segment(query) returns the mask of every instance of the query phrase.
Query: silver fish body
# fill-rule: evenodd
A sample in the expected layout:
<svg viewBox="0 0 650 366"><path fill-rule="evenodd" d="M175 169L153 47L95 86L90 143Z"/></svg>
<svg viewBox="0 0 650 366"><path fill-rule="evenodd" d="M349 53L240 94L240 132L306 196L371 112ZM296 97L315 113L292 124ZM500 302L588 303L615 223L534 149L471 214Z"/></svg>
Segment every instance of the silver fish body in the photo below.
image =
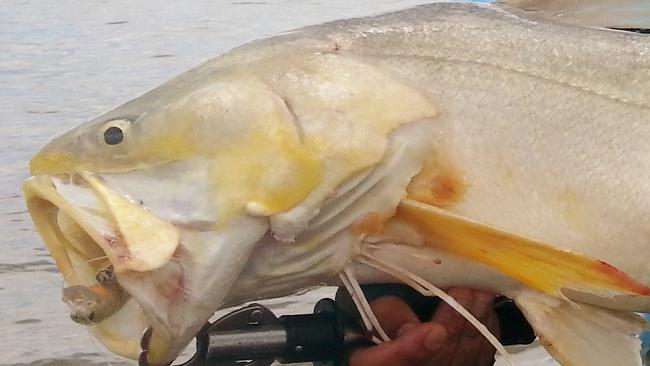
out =
<svg viewBox="0 0 650 366"><path fill-rule="evenodd" d="M577 286L571 300L584 301L592 316L610 320L610 315L590 306L639 311L646 308L650 272L645 267L649 236L646 222L650 201L650 38L637 34L582 27L529 18L512 9L476 4L442 3L369 18L335 22L248 44L206 63L56 139L32 160L33 175L24 188L31 214L64 276L73 284L85 284L96 269L82 263L94 255L107 255L130 299L120 311L94 328L95 334L112 350L134 358L139 334L148 324L154 327L153 363L172 360L214 311L226 305L259 298L283 296L309 286L339 283L337 275L352 267L361 283L391 280L386 275L356 260L368 248L382 262L402 267L440 287L465 286L484 288L520 298L535 319L537 302L527 291L530 285L497 265L428 245L422 238L389 219L407 196L460 218L550 243L553 248L609 263L598 270L622 281L631 292L621 299ZM635 339L620 337L628 359L634 359ZM575 359L569 349L553 350L564 363ZM546 301L562 311L573 311L554 299ZM77 223L64 229L57 221ZM380 230L388 219L389 233Z"/></svg>

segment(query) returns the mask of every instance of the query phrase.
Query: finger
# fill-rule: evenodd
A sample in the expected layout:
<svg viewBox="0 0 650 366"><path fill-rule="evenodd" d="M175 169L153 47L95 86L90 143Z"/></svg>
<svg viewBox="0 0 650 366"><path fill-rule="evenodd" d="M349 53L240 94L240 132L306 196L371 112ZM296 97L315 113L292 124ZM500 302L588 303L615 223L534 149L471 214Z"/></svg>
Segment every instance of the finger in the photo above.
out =
<svg viewBox="0 0 650 366"><path fill-rule="evenodd" d="M474 301L470 309L468 308L471 314L475 316L481 323L485 324L488 319L494 312L493 307L496 296L490 292L478 290L474 290ZM468 337L482 337L477 328L465 321L466 326L463 329L464 335ZM498 337L498 333L494 335Z"/></svg>
<svg viewBox="0 0 650 366"><path fill-rule="evenodd" d="M495 357L496 351L494 347L487 340L483 340L481 348L477 353L477 357L476 366L489 366L494 364ZM496 335L500 334L498 316L497 318L496 312L491 312L489 317L485 324L491 332Z"/></svg>
<svg viewBox="0 0 650 366"><path fill-rule="evenodd" d="M442 303L436 310L432 318L432 321L443 325L446 329L450 338L454 338L459 335L465 323L465 319L459 313L446 303ZM448 291L448 294L454 298L462 307L471 311L474 301L474 290L463 288L453 288Z"/></svg>
<svg viewBox="0 0 650 366"><path fill-rule="evenodd" d="M443 365L452 365L457 356L460 339L460 335L464 327L465 319L447 304L441 304L434 314L432 321L436 322L445 327L448 335L447 339L444 345L435 357L433 362ZM471 311L474 301L474 293L472 290L463 288L452 288L447 292L462 306Z"/></svg>
<svg viewBox="0 0 650 366"><path fill-rule="evenodd" d="M355 351L351 356L349 362L350 366L411 366L424 364L438 352L445 342L447 335L446 330L440 324L427 323L418 325L402 334L398 339L372 347Z"/></svg>
<svg viewBox="0 0 650 366"><path fill-rule="evenodd" d="M470 323L465 321L462 330L459 335L454 351L454 355L450 361L449 366L470 366L479 365L480 353L486 340L482 334ZM474 290L474 301L472 305L468 310L483 324L487 325L488 320L493 312L492 305L495 297L491 293Z"/></svg>
<svg viewBox="0 0 650 366"><path fill-rule="evenodd" d="M371 302L371 308L379 320L382 327L384 329L391 339L397 338L400 331L406 331L407 329L420 324L420 321L409 305L399 298L394 296L385 296L377 299Z"/></svg>

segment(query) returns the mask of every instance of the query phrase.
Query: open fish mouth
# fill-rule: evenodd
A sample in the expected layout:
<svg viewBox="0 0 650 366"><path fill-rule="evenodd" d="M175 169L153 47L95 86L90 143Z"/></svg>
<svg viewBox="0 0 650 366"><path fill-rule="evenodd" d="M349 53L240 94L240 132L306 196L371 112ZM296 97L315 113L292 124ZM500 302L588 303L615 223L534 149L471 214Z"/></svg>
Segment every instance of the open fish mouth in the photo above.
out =
<svg viewBox="0 0 650 366"><path fill-rule="evenodd" d="M109 264L108 258L98 243L98 239L108 236L108 230L101 234L98 226L102 224L108 229L108 222L97 221L94 226L89 219L94 207L96 215L99 219L102 213L101 206L91 201L96 200L90 188L79 185L66 184L64 178L52 178L48 176L37 176L29 179L24 186L27 203L30 214L49 251L67 282L72 285L89 285L95 282L95 273ZM79 196L89 198L87 207L76 206L62 195L59 188L70 185Z"/></svg>
<svg viewBox="0 0 650 366"><path fill-rule="evenodd" d="M267 219L245 216L217 229L195 223L200 221L178 221L180 216L171 217L160 208L178 212L171 203L158 201L156 209L151 209L138 199L122 191L115 177L84 172L74 175L37 175L28 179L23 186L30 215L48 250L69 286L97 286L98 272L110 267L121 292L97 322L90 321L89 329L96 338L112 352L131 359L137 359L141 351L140 341L145 330L150 327L153 331L147 351L150 365L167 364L175 358L225 300L243 268L252 249L268 229ZM139 176L120 181L131 188L143 179ZM64 301L70 305L74 313L75 307L64 294ZM151 205L156 205L155 198L147 197ZM188 208L187 199L177 204ZM159 186L151 191L166 191ZM128 298L122 305L123 296Z"/></svg>
<svg viewBox="0 0 650 366"><path fill-rule="evenodd" d="M41 176L30 177L24 184L24 190L30 215L48 250L68 285L91 286L97 283L96 275L100 270L113 265L117 274L135 270L132 255L125 244L119 225L102 199L101 195L83 175L69 176ZM142 308L134 298L129 298L121 308L100 322L89 326L90 331L111 351L127 358L136 359L140 351L139 341L149 323ZM160 348L165 344L158 344Z"/></svg>
<svg viewBox="0 0 650 366"><path fill-rule="evenodd" d="M46 240L46 244L67 280L72 284L84 284L92 279L88 274L112 264L117 273L136 272L148 272L161 268L170 261L180 243L180 230L174 225L158 217L138 203L106 186L101 179L89 173L83 173L73 176L39 176L29 179L24 186L28 208L40 233Z"/></svg>

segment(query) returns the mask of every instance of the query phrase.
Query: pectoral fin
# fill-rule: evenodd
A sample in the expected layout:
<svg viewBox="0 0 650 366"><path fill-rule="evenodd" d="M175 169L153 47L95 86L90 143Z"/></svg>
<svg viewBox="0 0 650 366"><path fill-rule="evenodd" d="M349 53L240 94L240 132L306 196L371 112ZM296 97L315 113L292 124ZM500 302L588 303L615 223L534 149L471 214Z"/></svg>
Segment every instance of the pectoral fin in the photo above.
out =
<svg viewBox="0 0 650 366"><path fill-rule="evenodd" d="M641 353L641 342L638 336L641 330L647 327L644 320L635 314L618 312L582 304L570 304L563 300L532 291L524 291L515 297L515 301L524 314L545 347L562 365L577 366L609 366L613 365L638 366L642 365Z"/></svg>
<svg viewBox="0 0 650 366"><path fill-rule="evenodd" d="M401 202L395 215L395 219L413 228L421 237L424 244L442 250L485 264L513 278L534 289L550 295L566 298L565 289L605 297L621 295L646 296L650 295L650 289L609 264L589 257L558 249L547 243L515 234L456 215L442 209L408 199Z"/></svg>

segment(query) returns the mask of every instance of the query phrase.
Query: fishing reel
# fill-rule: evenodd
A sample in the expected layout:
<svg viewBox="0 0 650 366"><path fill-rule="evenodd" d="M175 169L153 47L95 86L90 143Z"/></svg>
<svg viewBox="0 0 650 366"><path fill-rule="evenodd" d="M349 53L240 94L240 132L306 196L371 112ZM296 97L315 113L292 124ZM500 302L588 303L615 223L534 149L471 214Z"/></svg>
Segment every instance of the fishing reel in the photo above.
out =
<svg viewBox="0 0 650 366"><path fill-rule="evenodd" d="M282 364L312 362L314 366L345 366L349 355L354 349L375 345L370 341L370 337L359 324L359 316L346 290L339 289L334 300L328 298L320 300L315 306L313 314L285 315L278 317L267 308L259 304L252 304L236 310L211 323L206 324L196 337L196 352L188 361L173 365L182 366L269 366L276 361ZM506 345L531 343L535 338L532 329L511 300L501 299L496 302L494 307L499 319L501 328L501 341ZM371 300L378 297L391 295L398 296L411 306L416 314L424 321L428 320L440 302L439 298L425 297L405 285L363 285L364 294Z"/></svg>
<svg viewBox="0 0 650 366"><path fill-rule="evenodd" d="M313 362L315 366L333 366L343 364L344 350L372 345L360 328L345 323L333 300L323 299L317 303L313 314L287 315L277 317L267 308L259 304L252 304L234 311L208 325L197 335L196 354L181 366L269 366L276 361L283 364L305 362Z"/></svg>

